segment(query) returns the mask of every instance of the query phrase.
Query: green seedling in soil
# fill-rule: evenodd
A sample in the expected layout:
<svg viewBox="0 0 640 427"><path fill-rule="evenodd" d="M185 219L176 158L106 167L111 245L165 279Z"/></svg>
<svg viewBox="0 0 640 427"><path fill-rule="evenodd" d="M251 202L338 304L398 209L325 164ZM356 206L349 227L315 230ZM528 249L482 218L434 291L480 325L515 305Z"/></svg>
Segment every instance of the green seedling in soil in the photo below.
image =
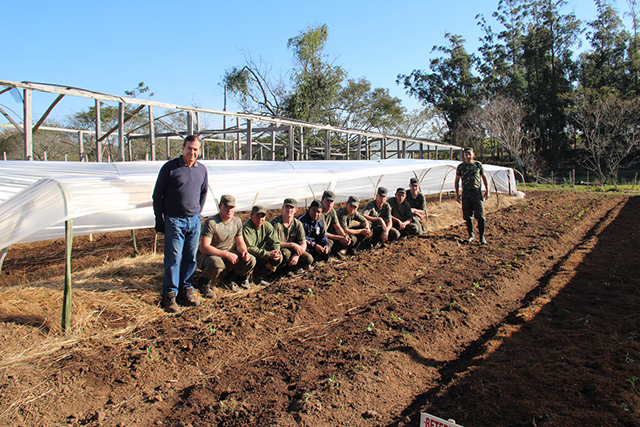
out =
<svg viewBox="0 0 640 427"><path fill-rule="evenodd" d="M410 335L408 332L402 332L402 338L405 339Z"/></svg>
<svg viewBox="0 0 640 427"><path fill-rule="evenodd" d="M474 282L473 285L476 289L480 289L480 284L478 282Z"/></svg>
<svg viewBox="0 0 640 427"><path fill-rule="evenodd" d="M216 333L217 329L212 326L214 325L209 324L208 327L209 332L212 336L213 335Z"/></svg>
<svg viewBox="0 0 640 427"><path fill-rule="evenodd" d="M341 347L342 343L343 343L342 339L339 338L339 336L336 337L337 341L337 345L336 345L338 348Z"/></svg>
<svg viewBox="0 0 640 427"><path fill-rule="evenodd" d="M374 357L379 356L381 353L379 350L375 350Z"/></svg>
<svg viewBox="0 0 640 427"><path fill-rule="evenodd" d="M374 328L374 323L372 322L370 322L368 326L366 327L368 328L365 328L364 332L372 332Z"/></svg>
<svg viewBox="0 0 640 427"><path fill-rule="evenodd" d="M153 355L151 353L152 347L150 346L146 348L146 353L149 358L153 363L154 360Z"/></svg>
<svg viewBox="0 0 640 427"><path fill-rule="evenodd" d="M458 302L455 299L450 303L449 308L450 309L452 309L455 305Z"/></svg>
<svg viewBox="0 0 640 427"><path fill-rule="evenodd" d="M401 321L402 319L397 316L392 312L390 314L391 319L394 320Z"/></svg>
<svg viewBox="0 0 640 427"><path fill-rule="evenodd" d="M305 402L310 400L309 399L312 397L312 394L308 392L305 392L303 395L303 399Z"/></svg>
<svg viewBox="0 0 640 427"><path fill-rule="evenodd" d="M279 292L274 295L275 299L279 299L280 295L281 297L281 292Z"/></svg>
<svg viewBox="0 0 640 427"><path fill-rule="evenodd" d="M327 378L327 384L334 387L338 387L340 384L337 379L335 374L331 377Z"/></svg>
<svg viewBox="0 0 640 427"><path fill-rule="evenodd" d="M309 296L313 296L314 294L313 290L310 288L308 288L308 290L307 295Z"/></svg>
<svg viewBox="0 0 640 427"><path fill-rule="evenodd" d="M633 340L637 340L638 338L635 332L632 332L628 338L628 339Z"/></svg>
<svg viewBox="0 0 640 427"><path fill-rule="evenodd" d="M632 363L634 362L634 358L633 360L629 355L629 352L627 352L625 358L625 363Z"/></svg>
<svg viewBox="0 0 640 427"><path fill-rule="evenodd" d="M636 387L636 382L638 381L638 377L634 376L634 377L626 379L626 381L630 383L634 392L640 394L640 392Z"/></svg>
<svg viewBox="0 0 640 427"><path fill-rule="evenodd" d="M628 411L630 410L629 406L625 403L621 403L621 407L624 411Z"/></svg>

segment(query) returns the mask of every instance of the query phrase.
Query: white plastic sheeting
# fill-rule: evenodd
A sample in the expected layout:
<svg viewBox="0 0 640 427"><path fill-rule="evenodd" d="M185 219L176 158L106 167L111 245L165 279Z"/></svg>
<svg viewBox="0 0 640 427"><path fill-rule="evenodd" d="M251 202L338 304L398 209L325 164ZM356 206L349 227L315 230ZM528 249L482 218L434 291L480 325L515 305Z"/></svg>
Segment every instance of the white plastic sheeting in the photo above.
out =
<svg viewBox="0 0 640 427"><path fill-rule="evenodd" d="M165 162L133 162L99 163L0 161L0 250L16 243L51 239L64 237L64 221L74 219L74 235L153 227L154 221L151 197L159 169ZM444 161L402 159L375 161L307 161L285 162L225 161L202 161L209 173L209 191L203 213L205 217L217 213L217 201L223 193L236 196L238 211L249 210L255 203L270 208L280 208L285 197L297 198L299 207L307 206L313 198L320 198L323 191L329 189L336 192L338 202L344 202L351 194L363 198L372 198L378 186L388 187L391 197L397 187L408 187L409 179L416 176L420 181L423 193L430 194L453 190L457 161ZM484 165L493 191L514 195L516 191L515 176L511 168Z"/></svg>

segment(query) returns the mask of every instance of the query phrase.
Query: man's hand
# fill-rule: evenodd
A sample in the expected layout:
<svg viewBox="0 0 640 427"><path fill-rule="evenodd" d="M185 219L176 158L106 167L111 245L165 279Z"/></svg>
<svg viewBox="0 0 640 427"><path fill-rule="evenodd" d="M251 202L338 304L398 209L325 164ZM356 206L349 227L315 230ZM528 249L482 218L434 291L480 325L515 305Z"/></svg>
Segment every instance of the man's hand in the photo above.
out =
<svg viewBox="0 0 640 427"><path fill-rule="evenodd" d="M297 255L292 255L288 264L290 266L296 266L298 264L299 256Z"/></svg>
<svg viewBox="0 0 640 427"><path fill-rule="evenodd" d="M276 250L272 250L269 255L269 259L276 261L280 260L281 256L280 252Z"/></svg>
<svg viewBox="0 0 640 427"><path fill-rule="evenodd" d="M456 201L459 203L461 203L461 197L460 195L456 195Z"/></svg>
<svg viewBox="0 0 640 427"><path fill-rule="evenodd" d="M246 251L242 253L241 256L244 261L247 262L250 260L251 256L248 251Z"/></svg>
<svg viewBox="0 0 640 427"><path fill-rule="evenodd" d="M387 242L388 240L389 231L390 230L386 229L382 232L381 237L382 242Z"/></svg>
<svg viewBox="0 0 640 427"><path fill-rule="evenodd" d="M305 252L301 245L297 244L294 243L292 247L292 248L294 251L297 258Z"/></svg>
<svg viewBox="0 0 640 427"><path fill-rule="evenodd" d="M347 246L351 245L351 243L352 243L350 238L346 236L340 236L338 240L342 245Z"/></svg>
<svg viewBox="0 0 640 427"><path fill-rule="evenodd" d="M484 199L487 200L490 196L490 192L487 190L485 193Z"/></svg>
<svg viewBox="0 0 640 427"><path fill-rule="evenodd" d="M158 221L157 219L154 228L157 233L165 233L165 225L163 221L163 220Z"/></svg>
<svg viewBox="0 0 640 427"><path fill-rule="evenodd" d="M238 260L238 255L237 255L234 253L230 252L226 252L225 254L225 258L232 264L236 264Z"/></svg>

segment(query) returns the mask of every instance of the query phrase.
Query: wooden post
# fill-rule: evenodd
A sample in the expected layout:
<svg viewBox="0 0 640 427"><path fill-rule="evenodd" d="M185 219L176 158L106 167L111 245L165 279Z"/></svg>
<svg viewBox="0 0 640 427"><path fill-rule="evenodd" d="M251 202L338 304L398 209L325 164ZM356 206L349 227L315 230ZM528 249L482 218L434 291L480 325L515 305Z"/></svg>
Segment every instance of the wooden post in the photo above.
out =
<svg viewBox="0 0 640 427"><path fill-rule="evenodd" d="M166 138L165 136L166 150L166 158L168 161L171 157L170 156L170 140L168 136Z"/></svg>
<svg viewBox="0 0 640 427"><path fill-rule="evenodd" d="M325 130L324 144L325 152L325 160L330 160L331 158L331 153L330 148L331 150L330 143L330 132L329 130Z"/></svg>
<svg viewBox="0 0 640 427"><path fill-rule="evenodd" d="M276 137L275 132L273 129L271 132L271 161L275 161L275 145Z"/></svg>
<svg viewBox="0 0 640 427"><path fill-rule="evenodd" d="M194 134L194 125L193 114L191 111L187 111L187 128L189 136Z"/></svg>
<svg viewBox="0 0 640 427"><path fill-rule="evenodd" d="M294 138L294 127L290 125L289 128L288 132L289 142L289 161L294 161L295 159Z"/></svg>
<svg viewBox="0 0 640 427"><path fill-rule="evenodd" d="M154 117L153 106L148 106L149 128L150 142L150 146L151 160L154 161L156 160L156 145L155 134Z"/></svg>
<svg viewBox="0 0 640 427"><path fill-rule="evenodd" d="M419 159L422 160L424 155L423 143L419 143Z"/></svg>
<svg viewBox="0 0 640 427"><path fill-rule="evenodd" d="M450 148L450 160L453 160L453 148Z"/></svg>
<svg viewBox="0 0 640 427"><path fill-rule="evenodd" d="M240 159L240 134L241 136L240 129L240 119L238 116L236 119L237 127L238 131L236 135L236 144L234 144L234 151L233 160Z"/></svg>
<svg viewBox="0 0 640 427"><path fill-rule="evenodd" d="M252 160L252 120L248 118L247 122L246 141L246 160Z"/></svg>
<svg viewBox="0 0 640 427"><path fill-rule="evenodd" d="M125 104L121 102L119 105L118 129L118 144L119 142L118 159L120 161L124 161L125 159L124 131L124 122Z"/></svg>
<svg viewBox="0 0 640 427"><path fill-rule="evenodd" d="M86 160L85 158L83 142L84 138L84 132L82 131L78 131L79 154L79 161L81 162Z"/></svg>
<svg viewBox="0 0 640 427"><path fill-rule="evenodd" d="M370 160L371 158L370 153L370 142L368 136L365 136L365 148L366 160Z"/></svg>
<svg viewBox="0 0 640 427"><path fill-rule="evenodd" d="M63 332L68 332L70 327L71 319L71 293L72 289L71 270L71 256L73 240L73 220L70 219L65 222L65 274L63 296L63 302L61 328Z"/></svg>
<svg viewBox="0 0 640 427"><path fill-rule="evenodd" d="M382 137L381 140L380 145L381 143L381 159L383 159L383 160L387 158L387 149L386 138Z"/></svg>
<svg viewBox="0 0 640 427"><path fill-rule="evenodd" d="M4 260L5 259L9 249L9 247L5 247L7 248L3 248L0 252L0 272L2 271L2 267Z"/></svg>
<svg viewBox="0 0 640 427"><path fill-rule="evenodd" d="M361 150L362 148L362 135L359 134L357 138L357 145L356 160L361 160L362 156Z"/></svg>
<svg viewBox="0 0 640 427"><path fill-rule="evenodd" d="M135 257L140 254L139 253L137 246L137 242L135 229L132 229L131 231L132 235L133 251L133 257Z"/></svg>
<svg viewBox="0 0 640 427"><path fill-rule="evenodd" d="M102 143L100 139L101 135L101 121L100 104L101 104L100 100L96 99L95 102L95 127L96 149L96 162L102 162Z"/></svg>
<svg viewBox="0 0 640 427"><path fill-rule="evenodd" d="M32 113L31 94L31 90L25 88L24 93L23 105L24 107L24 115L23 119L24 123L24 134L25 160L33 160L33 144L32 121Z"/></svg>
<svg viewBox="0 0 640 427"><path fill-rule="evenodd" d="M305 160L304 151L304 139L303 126L299 127L300 140L299 143L299 154L298 159L301 160Z"/></svg>
<svg viewBox="0 0 640 427"><path fill-rule="evenodd" d="M406 147L406 141L403 140L402 143L402 157L404 160L407 156L406 157L407 152Z"/></svg>
<svg viewBox="0 0 640 427"><path fill-rule="evenodd" d="M350 145L349 134L345 134L346 140L346 160L350 160Z"/></svg>

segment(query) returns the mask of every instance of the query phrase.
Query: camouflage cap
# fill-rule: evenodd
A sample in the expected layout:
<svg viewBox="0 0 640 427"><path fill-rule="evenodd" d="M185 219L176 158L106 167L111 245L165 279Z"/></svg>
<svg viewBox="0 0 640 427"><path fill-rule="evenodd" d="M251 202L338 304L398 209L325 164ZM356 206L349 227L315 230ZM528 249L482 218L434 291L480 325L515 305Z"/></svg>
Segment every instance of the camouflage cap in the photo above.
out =
<svg viewBox="0 0 640 427"><path fill-rule="evenodd" d="M379 187L377 190L377 195L379 195L385 197L387 196L388 192L387 188L383 187Z"/></svg>
<svg viewBox="0 0 640 427"><path fill-rule="evenodd" d="M252 214L265 214L266 216L267 212L266 210L263 206L259 205L256 205L252 207L251 215Z"/></svg>
<svg viewBox="0 0 640 427"><path fill-rule="evenodd" d="M410 179L410 185L419 185L419 182L417 178L414 177Z"/></svg>
<svg viewBox="0 0 640 427"><path fill-rule="evenodd" d="M333 202L334 200L335 202L336 194L332 191L327 190L326 192L325 190L322 196L322 199L325 199Z"/></svg>
<svg viewBox="0 0 640 427"><path fill-rule="evenodd" d="M236 205L236 200L234 196L230 195L222 195L220 199L220 204L222 204L226 206L227 207L235 207Z"/></svg>
<svg viewBox="0 0 640 427"><path fill-rule="evenodd" d="M293 198L286 198L283 203L283 206L291 206L297 208L297 201Z"/></svg>
<svg viewBox="0 0 640 427"><path fill-rule="evenodd" d="M347 204L350 205L357 207L358 207L360 203L360 199L356 196L349 196Z"/></svg>
<svg viewBox="0 0 640 427"><path fill-rule="evenodd" d="M403 188L397 188L396 193L406 194L406 190Z"/></svg>

